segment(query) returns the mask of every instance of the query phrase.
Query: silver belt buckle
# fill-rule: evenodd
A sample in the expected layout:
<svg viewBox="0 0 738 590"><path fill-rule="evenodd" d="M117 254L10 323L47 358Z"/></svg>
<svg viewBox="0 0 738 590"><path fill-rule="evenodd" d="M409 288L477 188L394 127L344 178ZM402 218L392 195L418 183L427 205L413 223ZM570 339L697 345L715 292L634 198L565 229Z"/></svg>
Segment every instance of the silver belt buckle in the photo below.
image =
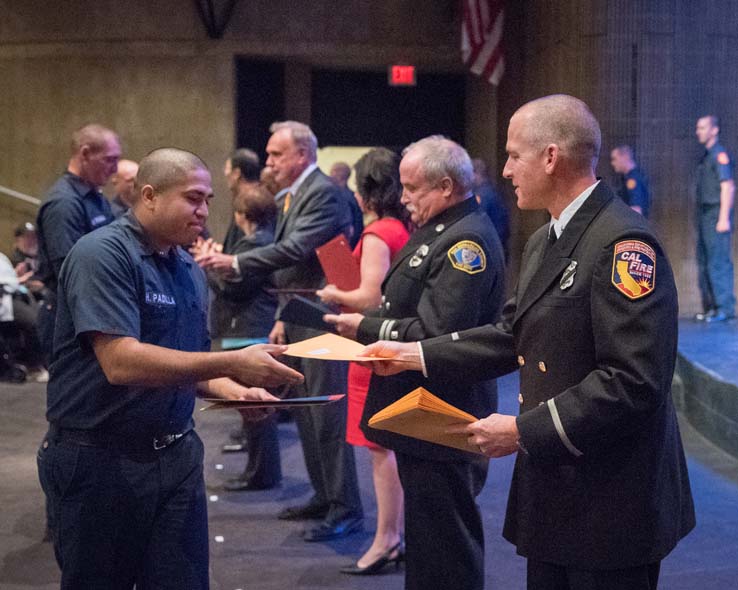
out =
<svg viewBox="0 0 738 590"><path fill-rule="evenodd" d="M153 438L153 446L154 450L160 450L165 448L183 436L183 434L167 434L160 438Z"/></svg>

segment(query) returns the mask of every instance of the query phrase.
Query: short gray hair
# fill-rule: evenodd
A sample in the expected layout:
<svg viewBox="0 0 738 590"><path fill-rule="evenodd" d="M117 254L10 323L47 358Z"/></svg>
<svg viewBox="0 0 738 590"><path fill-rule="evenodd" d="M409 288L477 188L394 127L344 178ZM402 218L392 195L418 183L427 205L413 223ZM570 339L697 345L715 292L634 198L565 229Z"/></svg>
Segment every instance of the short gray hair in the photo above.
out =
<svg viewBox="0 0 738 590"><path fill-rule="evenodd" d="M295 121L288 120L275 122L270 126L269 131L273 134L281 130L285 129L289 130L292 139L297 147L305 150L311 163L317 161L317 152L318 142L315 135L309 126L303 123Z"/></svg>
<svg viewBox="0 0 738 590"><path fill-rule="evenodd" d="M594 170L598 162L601 145L601 133L599 124L589 108L583 101L570 95L559 94L546 96L527 103L515 112L527 114L530 118L523 134L531 145L543 148L550 144L557 144L564 154L580 170Z"/></svg>
<svg viewBox="0 0 738 590"><path fill-rule="evenodd" d="M421 165L426 180L431 183L438 183L443 177L448 177L454 182L454 192L466 196L473 188L474 177L472 162L466 150L460 145L441 135L432 135L410 144L402 152L403 156L413 152L419 151L421 155Z"/></svg>

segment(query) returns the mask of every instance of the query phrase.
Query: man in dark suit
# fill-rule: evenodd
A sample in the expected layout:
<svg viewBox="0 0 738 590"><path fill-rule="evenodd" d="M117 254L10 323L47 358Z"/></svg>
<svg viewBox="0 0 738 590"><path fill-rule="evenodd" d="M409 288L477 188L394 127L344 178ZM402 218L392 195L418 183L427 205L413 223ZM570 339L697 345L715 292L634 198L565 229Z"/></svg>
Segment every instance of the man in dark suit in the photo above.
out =
<svg viewBox="0 0 738 590"><path fill-rule="evenodd" d="M660 562L696 524L685 460L670 390L676 355L677 333L677 296L673 276L663 248L643 218L616 197L593 175L600 148L599 124L585 104L571 96L555 95L536 100L520 108L510 120L507 145L508 158L503 175L512 180L520 209L547 209L553 220L533 234L526 246L516 296L507 310L512 333L491 325L411 344L378 343L366 352L399 358L388 368L378 364L376 370L421 369L432 379L462 373L467 377L486 379L520 368L520 416L493 415L458 429L491 458L518 452L503 534L528 561L528 588L535 590L654 590L657 585Z"/></svg>
<svg viewBox="0 0 738 590"><path fill-rule="evenodd" d="M318 289L325 285L325 278L314 250L340 233L348 234L351 226L351 213L333 182L316 167L317 140L308 126L294 121L273 123L266 150L268 155L266 166L272 169L275 185L281 190L287 189L278 201L278 216L274 243L233 256L215 253L197 259L201 265L221 272L226 275L272 272L275 285L282 289ZM278 517L289 520L319 518L324 519L319 526L305 531L305 541L322 541L341 537L361 529L364 523L352 448L345 442L346 398L342 401L327 406L302 408L294 412L300 435L308 474L314 489L314 495L306 505L287 508ZM347 364L304 359L295 361L305 376L305 395L314 396L346 392ZM270 335L270 341L276 343L296 342L321 334L316 330L277 321Z"/></svg>
<svg viewBox="0 0 738 590"><path fill-rule="evenodd" d="M473 171L470 157L460 145L439 136L430 136L407 147L399 167L403 190L402 200L418 228L394 260L382 285L382 304L377 313L329 315L326 319L337 324L340 334L368 343L384 338L394 341L416 340L493 322L497 320L504 296L504 259L501 244L491 221L473 197ZM497 391L495 381L475 382L457 374L429 380L418 374L404 373L391 377L372 377L360 426L369 440L395 451L405 501L406 589L450 588L480 590L484 587L484 543L482 521L475 499L486 482L488 460L479 455L372 428L367 423L375 413L421 385L448 402L476 416L485 416L497 409Z"/></svg>

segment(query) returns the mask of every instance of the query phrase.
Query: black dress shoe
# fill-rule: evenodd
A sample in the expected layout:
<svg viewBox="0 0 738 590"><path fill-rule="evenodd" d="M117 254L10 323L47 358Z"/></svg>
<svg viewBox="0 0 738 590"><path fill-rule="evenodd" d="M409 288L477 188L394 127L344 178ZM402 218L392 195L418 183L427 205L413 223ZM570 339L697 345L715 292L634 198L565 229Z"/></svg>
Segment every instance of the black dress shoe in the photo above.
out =
<svg viewBox="0 0 738 590"><path fill-rule="evenodd" d="M305 531L303 539L307 542L321 542L341 538L363 530L363 517L347 517L336 521L324 522L314 528Z"/></svg>
<svg viewBox="0 0 738 590"><path fill-rule="evenodd" d="M223 453L228 453L247 452L246 444L239 442L234 442L232 443L226 443L222 445L221 449Z"/></svg>
<svg viewBox="0 0 738 590"><path fill-rule="evenodd" d="M399 569L401 562L404 561L404 549L402 540L388 550L373 562L364 567L360 567L355 563L340 569L341 573L352 575L378 575L388 565L394 564L395 569Z"/></svg>
<svg viewBox="0 0 738 590"><path fill-rule="evenodd" d="M253 482L240 478L235 478L227 480L223 485L223 488L228 491L258 491L271 489L277 486L279 482L268 484L261 484Z"/></svg>
<svg viewBox="0 0 738 590"><path fill-rule="evenodd" d="M288 507L278 513L277 517L281 520L299 520L320 519L325 518L328 512L328 506L309 503L304 505Z"/></svg>

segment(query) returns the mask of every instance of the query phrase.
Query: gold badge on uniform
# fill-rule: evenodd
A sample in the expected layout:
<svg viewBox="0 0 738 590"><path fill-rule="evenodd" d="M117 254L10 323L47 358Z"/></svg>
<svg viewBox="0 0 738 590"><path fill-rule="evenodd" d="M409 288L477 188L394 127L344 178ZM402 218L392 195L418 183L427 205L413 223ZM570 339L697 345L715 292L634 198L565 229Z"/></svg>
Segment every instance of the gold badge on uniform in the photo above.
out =
<svg viewBox="0 0 738 590"><path fill-rule="evenodd" d="M637 240L629 240L615 243L612 272L612 284L623 294L630 299L638 299L651 293L655 289L656 263L656 253L650 245Z"/></svg>
<svg viewBox="0 0 738 590"><path fill-rule="evenodd" d="M719 164L723 165L727 165L731 162L730 161L729 157L725 151L721 152L717 155L717 160Z"/></svg>
<svg viewBox="0 0 738 590"><path fill-rule="evenodd" d="M486 270L486 256L483 250L476 242L465 240L457 243L449 249L448 255L453 267L469 274L475 274Z"/></svg>
<svg viewBox="0 0 738 590"><path fill-rule="evenodd" d="M636 188L637 184L636 180L632 178L631 178L626 181L626 186L628 190L633 190Z"/></svg>

